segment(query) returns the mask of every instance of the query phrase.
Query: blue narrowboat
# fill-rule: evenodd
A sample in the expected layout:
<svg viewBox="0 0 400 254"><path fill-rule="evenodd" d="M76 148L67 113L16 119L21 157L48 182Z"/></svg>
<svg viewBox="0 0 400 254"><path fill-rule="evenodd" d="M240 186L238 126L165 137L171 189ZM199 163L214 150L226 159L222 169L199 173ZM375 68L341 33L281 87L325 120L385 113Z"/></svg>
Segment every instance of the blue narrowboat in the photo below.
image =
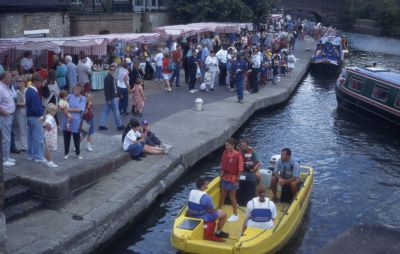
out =
<svg viewBox="0 0 400 254"><path fill-rule="evenodd" d="M340 108L357 113L362 112L373 118L390 122L399 127L400 127L400 72L383 68L373 67L348 67L343 70L338 79L335 88L337 101Z"/></svg>

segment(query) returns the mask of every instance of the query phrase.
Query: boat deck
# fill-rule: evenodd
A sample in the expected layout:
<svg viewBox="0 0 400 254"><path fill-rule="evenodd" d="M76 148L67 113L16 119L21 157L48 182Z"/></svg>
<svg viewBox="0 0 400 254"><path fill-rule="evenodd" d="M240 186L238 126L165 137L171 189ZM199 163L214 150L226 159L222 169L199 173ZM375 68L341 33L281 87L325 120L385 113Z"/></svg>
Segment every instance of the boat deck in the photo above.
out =
<svg viewBox="0 0 400 254"><path fill-rule="evenodd" d="M223 243L222 244L233 246L237 241L240 237L245 217L245 215L246 207L238 206L239 221L233 222L232 223L226 222L223 228L223 231L229 233L229 238ZM279 202L275 203L277 211L277 216L274 222L274 226L275 225L279 222L283 215L290 205L290 203L286 203ZM228 218L233 213L231 205L224 205L222 209L223 211L227 212ZM272 193L271 190L268 190L267 197L272 197ZM279 197L279 192L278 195Z"/></svg>

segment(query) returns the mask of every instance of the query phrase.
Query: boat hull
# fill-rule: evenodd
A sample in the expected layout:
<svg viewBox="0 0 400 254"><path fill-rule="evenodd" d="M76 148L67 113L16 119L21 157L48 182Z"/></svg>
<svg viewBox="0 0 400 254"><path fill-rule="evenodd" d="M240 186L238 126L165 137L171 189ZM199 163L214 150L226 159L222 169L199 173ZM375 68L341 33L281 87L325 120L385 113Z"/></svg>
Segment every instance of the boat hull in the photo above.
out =
<svg viewBox="0 0 400 254"><path fill-rule="evenodd" d="M173 231L171 237L171 242L174 247L179 250L186 253L229 254L241 254L274 253L282 249L297 231L301 223L310 201L314 170L308 167L308 173L302 173L303 184L301 188L294 199L291 204L282 203L277 203L278 216L275 220L273 229L264 230L253 228L248 228L241 237L240 230L243 224L242 221L235 226L234 223L226 223L223 230L231 234L233 226L239 228L239 233L233 234L232 238L223 243L203 240L203 224L202 220L198 220L198 225L194 228L190 230L179 228L185 220L194 220L185 216L188 207L184 207L175 220ZM214 204L219 200L219 187L220 177L218 177L210 183L207 191L212 197ZM239 217L244 216L245 207L239 208ZM224 206L223 210L229 209L230 206ZM231 211L227 211L229 217Z"/></svg>
<svg viewBox="0 0 400 254"><path fill-rule="evenodd" d="M400 128L400 117L379 107L373 105L352 95L348 92L340 85L336 85L335 90L338 107L344 110L369 119L383 125L388 123L393 125Z"/></svg>

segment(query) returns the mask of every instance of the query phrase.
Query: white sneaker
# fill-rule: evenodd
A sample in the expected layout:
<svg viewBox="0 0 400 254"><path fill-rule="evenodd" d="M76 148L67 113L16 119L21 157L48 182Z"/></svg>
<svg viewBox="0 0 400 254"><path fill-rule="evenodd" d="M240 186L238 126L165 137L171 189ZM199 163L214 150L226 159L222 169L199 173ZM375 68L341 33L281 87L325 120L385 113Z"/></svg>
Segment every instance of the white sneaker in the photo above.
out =
<svg viewBox="0 0 400 254"><path fill-rule="evenodd" d="M8 161L9 161L13 163L17 162L16 161L16 160L12 158L8 158L7 162Z"/></svg>
<svg viewBox="0 0 400 254"><path fill-rule="evenodd" d="M53 161L49 161L48 160L47 165L49 168L55 168L59 166L57 165L53 162Z"/></svg>
<svg viewBox="0 0 400 254"><path fill-rule="evenodd" d="M197 92L194 90L196 89L192 89L188 92L193 93Z"/></svg>
<svg viewBox="0 0 400 254"><path fill-rule="evenodd" d="M93 150L91 146L91 143L88 143L87 148L87 149L89 152L93 152Z"/></svg>
<svg viewBox="0 0 400 254"><path fill-rule="evenodd" d="M33 160L37 163L47 163L47 159L46 161L44 158L39 160L37 159Z"/></svg>
<svg viewBox="0 0 400 254"><path fill-rule="evenodd" d="M78 157L78 160L83 160L83 157L80 155L78 155L77 159Z"/></svg>
<svg viewBox="0 0 400 254"><path fill-rule="evenodd" d="M3 166L6 167L14 166L16 164L12 162L8 160L8 161L3 162Z"/></svg>
<svg viewBox="0 0 400 254"><path fill-rule="evenodd" d="M63 157L66 161L68 159L68 155L64 155Z"/></svg>
<svg viewBox="0 0 400 254"><path fill-rule="evenodd" d="M227 220L227 222L235 222L239 220L239 216L237 215L232 214Z"/></svg>

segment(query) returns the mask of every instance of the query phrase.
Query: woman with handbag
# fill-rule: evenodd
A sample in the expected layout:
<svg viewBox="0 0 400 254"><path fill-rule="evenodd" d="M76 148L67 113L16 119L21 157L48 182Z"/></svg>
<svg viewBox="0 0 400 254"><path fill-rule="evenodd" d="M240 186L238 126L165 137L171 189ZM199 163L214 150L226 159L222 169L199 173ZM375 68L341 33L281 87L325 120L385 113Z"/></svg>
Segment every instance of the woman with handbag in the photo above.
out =
<svg viewBox="0 0 400 254"><path fill-rule="evenodd" d="M92 144L93 140L93 136L95 128L94 123L93 101L92 95L91 93L87 93L85 94L86 98L86 107L82 117L81 135L80 142L81 142L81 144L84 139L86 135L87 137L87 149L89 152L93 152Z"/></svg>
<svg viewBox="0 0 400 254"><path fill-rule="evenodd" d="M68 159L71 137L73 138L75 149L76 154L78 159L82 160L83 159L80 153L80 132L82 123L82 115L86 108L86 98L80 94L82 89L81 85L74 86L73 94L68 95L67 99L69 106L68 112L71 114L70 128L67 128L67 117L66 113L62 114L61 125L63 131L64 145L64 159Z"/></svg>

